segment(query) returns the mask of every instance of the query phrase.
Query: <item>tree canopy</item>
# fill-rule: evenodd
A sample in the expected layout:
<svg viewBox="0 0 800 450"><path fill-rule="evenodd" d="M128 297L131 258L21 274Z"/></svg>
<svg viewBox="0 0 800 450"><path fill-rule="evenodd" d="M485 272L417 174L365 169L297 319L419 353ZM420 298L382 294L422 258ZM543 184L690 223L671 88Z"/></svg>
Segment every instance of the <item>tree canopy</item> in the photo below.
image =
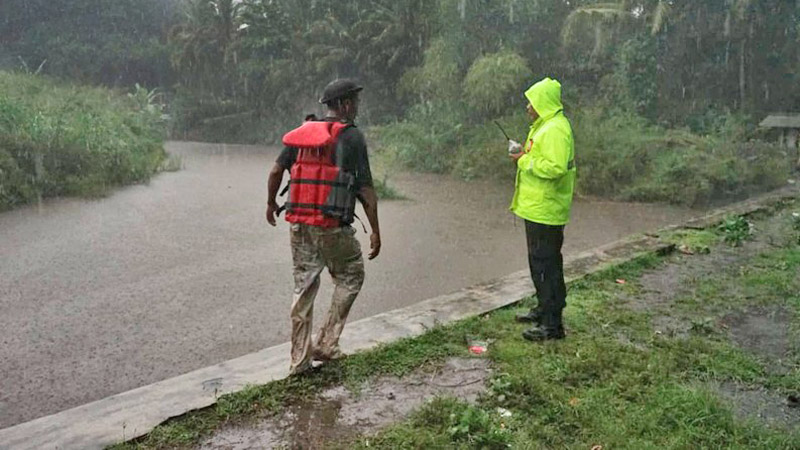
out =
<svg viewBox="0 0 800 450"><path fill-rule="evenodd" d="M497 80L498 95L480 106L494 113L513 106L513 99L497 105L494 101L507 98L507 82L519 83L519 93L534 79L549 75L563 80L573 100L603 101L614 107L629 109L663 125L691 125L712 111L734 111L753 114L800 108L800 3L794 0L622 0L613 2L584 0L356 0L345 2L325 2L314 0L119 0L98 4L87 0L8 0L1 7L5 23L0 35L0 55L6 67L23 61L33 70L45 61L43 72L83 81L117 85L139 83L176 90L189 98L218 106L205 113L253 111L259 115L294 114L313 106L317 94L330 79L340 76L358 77L366 86L365 120L380 122L400 117L416 104L479 96ZM477 103L465 102L466 107L477 108Z"/></svg>

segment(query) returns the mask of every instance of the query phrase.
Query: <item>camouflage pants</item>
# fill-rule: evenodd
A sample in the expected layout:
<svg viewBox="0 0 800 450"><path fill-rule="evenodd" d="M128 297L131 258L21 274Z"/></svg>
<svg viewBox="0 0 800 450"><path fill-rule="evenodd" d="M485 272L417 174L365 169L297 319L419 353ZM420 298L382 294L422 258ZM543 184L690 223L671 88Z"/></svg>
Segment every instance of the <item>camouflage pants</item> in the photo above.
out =
<svg viewBox="0 0 800 450"><path fill-rule="evenodd" d="M291 244L293 260L294 289L293 302L291 311L292 329L291 373L299 373L310 367L312 358L329 359L336 358L340 353L338 342L352 304L359 292L364 280L364 265L360 245L355 236L355 230L351 227L324 228L300 224L291 224ZM320 274L327 267L335 286L331 306L312 348L311 337L314 300L320 284Z"/></svg>

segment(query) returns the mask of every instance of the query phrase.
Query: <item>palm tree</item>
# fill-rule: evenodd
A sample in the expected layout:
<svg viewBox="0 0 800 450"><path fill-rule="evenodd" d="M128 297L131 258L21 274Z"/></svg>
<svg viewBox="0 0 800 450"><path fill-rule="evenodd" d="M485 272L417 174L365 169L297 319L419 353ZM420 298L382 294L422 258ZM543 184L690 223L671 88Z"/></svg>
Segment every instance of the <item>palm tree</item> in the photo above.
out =
<svg viewBox="0 0 800 450"><path fill-rule="evenodd" d="M576 8L568 15L562 30L562 44L567 45L573 41L577 35L580 28L585 24L594 30L594 46L591 56L596 57L604 50L610 41L606 36L620 33L620 29L624 24L634 22L641 22L649 26L651 34L655 35L664 30L669 20L673 4L673 0L646 0L640 1L626 0L610 3L598 3Z"/></svg>
<svg viewBox="0 0 800 450"><path fill-rule="evenodd" d="M182 73L187 84L208 88L215 86L229 62L238 63L234 45L236 40L241 14L241 3L234 0L185 0L182 5L183 9L183 20L170 31L169 41L173 46L172 65Z"/></svg>
<svg viewBox="0 0 800 450"><path fill-rule="evenodd" d="M614 3L601 3L575 8L567 17L562 32L562 41L564 45L568 45L577 37L579 29L585 24L594 30L594 46L591 55L596 58L607 45L606 35L618 28L624 22L636 17L631 9L630 0L622 0Z"/></svg>

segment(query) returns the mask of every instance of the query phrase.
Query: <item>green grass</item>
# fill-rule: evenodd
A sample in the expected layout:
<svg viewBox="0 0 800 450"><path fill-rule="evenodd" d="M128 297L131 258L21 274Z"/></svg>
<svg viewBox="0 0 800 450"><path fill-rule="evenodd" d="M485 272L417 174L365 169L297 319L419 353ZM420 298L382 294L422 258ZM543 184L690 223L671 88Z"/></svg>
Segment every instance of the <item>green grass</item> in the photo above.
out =
<svg viewBox="0 0 800 450"><path fill-rule="evenodd" d="M224 423L277 413L285 406L309 397L331 385L344 385L356 391L364 381L385 374L401 376L421 366L434 365L451 356L467 356L465 336L476 336L492 342L489 353L494 368L485 393L475 405L450 398L432 398L407 419L373 435L330 444L331 448L385 449L442 448L464 449L539 448L588 448L598 444L608 448L649 449L718 448L790 449L800 447L800 432L769 428L757 422L737 419L730 407L712 388L715 383L734 382L788 392L800 385L800 371L773 372L765 359L735 346L718 327L715 316L753 303L789 307L800 317L800 280L795 276L800 268L800 248L790 246L783 248L771 248L744 262L747 271L722 270L688 285L689 293L677 299L673 313L678 318L690 315L699 318L686 337L675 338L655 333L651 322L658 311L636 312L625 305L625 300L643 293L642 275L660 269L675 256L646 255L571 283L565 319L570 334L565 341L533 344L520 338L521 325L514 323L513 315L528 308L529 299L522 305L497 310L483 318L474 318L435 328L418 338L406 339L346 358L306 377L292 378L221 397L218 405L170 421L140 440L112 447L116 450L162 448L192 445ZM715 230L674 232L668 239L719 250L723 234ZM800 368L800 354L788 363ZM628 280L623 286L615 281L620 278Z"/></svg>
<svg viewBox="0 0 800 450"><path fill-rule="evenodd" d="M607 448L739 448L788 449L800 446L800 433L769 429L758 423L737 421L728 406L707 386L710 381L737 381L779 387L797 380L797 374L780 376L768 373L759 358L735 347L719 336L694 333L686 339L670 339L654 335L645 315L626 312L614 304L620 290L636 291L635 276L654 261L640 261L572 285L570 313L566 317L572 334L564 342L533 345L519 338L520 327L512 323L513 310L498 311L485 323L484 332L497 339L490 352L499 381L474 407L438 399L430 402L408 421L382 432L376 437L362 438L353 445L357 448L561 448L589 448L599 444ZM635 282L620 287L612 281L623 272ZM511 418L503 418L497 413L499 406L512 412Z"/></svg>
<svg viewBox="0 0 800 450"><path fill-rule="evenodd" d="M712 230L677 230L660 237L664 240L674 245L685 252L697 253L702 254L709 253L712 247L720 241L721 237L719 233Z"/></svg>
<svg viewBox="0 0 800 450"><path fill-rule="evenodd" d="M105 89L73 86L59 83L44 77L0 71L0 210L35 201L39 198L67 195L84 196L100 196L116 186L147 181L158 170L166 156L163 147L165 129L159 107L153 103L153 93L139 87L130 95Z"/></svg>

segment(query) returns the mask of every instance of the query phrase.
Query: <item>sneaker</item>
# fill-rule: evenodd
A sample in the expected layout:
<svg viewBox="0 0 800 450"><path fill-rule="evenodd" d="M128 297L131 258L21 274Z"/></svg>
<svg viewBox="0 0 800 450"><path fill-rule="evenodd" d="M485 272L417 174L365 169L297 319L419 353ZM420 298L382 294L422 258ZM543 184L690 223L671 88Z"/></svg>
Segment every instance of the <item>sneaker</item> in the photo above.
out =
<svg viewBox="0 0 800 450"><path fill-rule="evenodd" d="M323 362L311 359L308 363L294 369L290 369L289 376L308 375L318 372L322 368Z"/></svg>
<svg viewBox="0 0 800 450"><path fill-rule="evenodd" d="M308 363L292 368L290 368L290 371L289 376L295 376L303 374L313 369L313 366L310 360Z"/></svg>
<svg viewBox="0 0 800 450"><path fill-rule="evenodd" d="M522 335L524 339L536 342L548 340L559 340L565 338L565 332L563 327L554 328L550 328L536 327L538 328L533 328L523 331Z"/></svg>
<svg viewBox="0 0 800 450"><path fill-rule="evenodd" d="M312 359L323 362L331 361L343 358L345 355L338 347L334 351L330 352L325 352L319 349L314 349L312 352Z"/></svg>
<svg viewBox="0 0 800 450"><path fill-rule="evenodd" d="M528 313L521 314L517 314L515 318L516 321L522 323L528 323L541 324L542 319L542 315L540 311L535 309L531 309Z"/></svg>

